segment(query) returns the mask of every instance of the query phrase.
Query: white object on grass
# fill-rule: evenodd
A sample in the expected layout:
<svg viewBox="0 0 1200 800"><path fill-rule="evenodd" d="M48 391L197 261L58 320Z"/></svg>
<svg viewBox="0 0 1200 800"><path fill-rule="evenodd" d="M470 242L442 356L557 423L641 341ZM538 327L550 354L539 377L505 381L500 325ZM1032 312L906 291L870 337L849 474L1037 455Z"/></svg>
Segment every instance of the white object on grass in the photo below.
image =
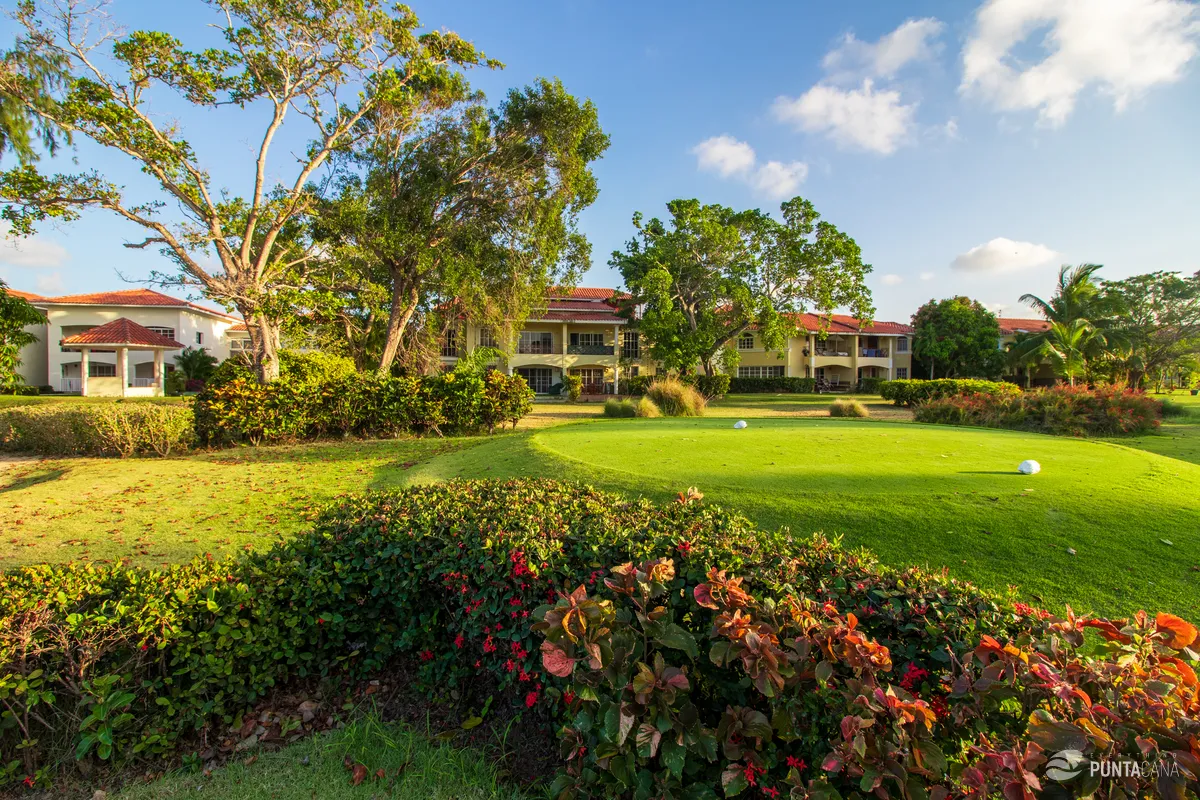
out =
<svg viewBox="0 0 1200 800"><path fill-rule="evenodd" d="M1018 465L1018 470L1021 474L1030 475L1039 473L1041 469L1040 464L1034 460L1025 460Z"/></svg>
<svg viewBox="0 0 1200 800"><path fill-rule="evenodd" d="M747 427L747 422L744 420L740 420L735 422L733 426L736 429L743 429Z"/></svg>

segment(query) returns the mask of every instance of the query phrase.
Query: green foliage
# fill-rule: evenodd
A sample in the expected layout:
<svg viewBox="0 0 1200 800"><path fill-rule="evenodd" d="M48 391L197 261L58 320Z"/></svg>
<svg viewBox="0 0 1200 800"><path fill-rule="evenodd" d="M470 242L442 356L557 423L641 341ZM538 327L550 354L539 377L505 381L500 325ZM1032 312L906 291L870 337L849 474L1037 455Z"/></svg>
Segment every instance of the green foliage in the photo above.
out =
<svg viewBox="0 0 1200 800"><path fill-rule="evenodd" d="M700 374L682 376L681 380L685 383L692 386L709 401L719 399L726 395L729 391L731 380L729 375L722 373L717 373L712 375Z"/></svg>
<svg viewBox="0 0 1200 800"><path fill-rule="evenodd" d="M345 379L356 375L358 371L353 360L347 357L320 351L303 352L291 350L284 350L279 353L280 376L294 381L319 383L324 381Z"/></svg>
<svg viewBox="0 0 1200 800"><path fill-rule="evenodd" d="M665 416L678 417L694 417L703 416L708 402L696 389L674 378L665 378L654 381L645 391L645 397L649 398Z"/></svg>
<svg viewBox="0 0 1200 800"><path fill-rule="evenodd" d="M186 389L187 379L181 371L176 370L167 373L164 379L164 391L167 396L181 396Z"/></svg>
<svg viewBox="0 0 1200 800"><path fill-rule="evenodd" d="M28 326L45 325L46 319L43 314L23 299L9 293L5 283L0 280L0 393L13 392L25 382L18 371L20 364L20 349L37 342L37 337L24 329ZM3 152L4 135L0 132L0 153ZM0 118L2 118L3 102L0 102ZM0 91L0 99L4 95Z"/></svg>
<svg viewBox="0 0 1200 800"><path fill-rule="evenodd" d="M1129 348L1116 358L1116 365L1130 385L1138 386L1144 374L1159 383L1167 371L1190 362L1200 353L1200 274L1189 276L1160 271L1116 281L1103 281L1102 292L1116 307L1113 323L1118 339Z"/></svg>
<svg viewBox="0 0 1200 800"><path fill-rule="evenodd" d="M632 400L611 398L606 401L604 407L604 414L606 417L619 418L632 418L636 416L636 405Z"/></svg>
<svg viewBox="0 0 1200 800"><path fill-rule="evenodd" d="M859 401L854 399L837 399L829 406L829 417L845 417L866 418L870 417L870 413L867 407Z"/></svg>
<svg viewBox="0 0 1200 800"><path fill-rule="evenodd" d="M507 376L495 371L481 375L453 372L427 377L396 377L391 375L306 371L307 380L288 376L264 385L244 374L245 367L223 365L195 400L196 434L203 443L217 445L245 442L254 444L338 435L388 437L406 433L444 433L489 430L505 423L514 424L532 409L532 392L521 376Z"/></svg>
<svg viewBox="0 0 1200 800"><path fill-rule="evenodd" d="M0 448L46 455L136 456L167 456L187 451L194 442L192 408L179 404L115 401L102 403L52 404L25 406L0 411Z"/></svg>
<svg viewBox="0 0 1200 800"><path fill-rule="evenodd" d="M627 305L627 312L638 309L638 327L650 343L650 356L669 371L688 373L700 362L709 375L737 363L737 350L726 345L752 326L766 349L779 351L795 331L794 314L811 305L824 312L846 306L858 317L869 319L873 311L864 278L871 268L861 261L861 251L853 239L819 217L812 203L798 196L781 204L782 222L759 210L741 211L682 198L668 202L669 222L634 215L635 235L623 251L614 252L609 262L622 276L633 297Z"/></svg>
<svg viewBox="0 0 1200 800"><path fill-rule="evenodd" d="M1020 386L1005 382L965 379L942 379L934 380L903 379L886 381L880 385L879 392L884 399L892 401L894 405L911 407L937 398L968 394L986 394L998 396L1019 396L1021 392Z"/></svg>
<svg viewBox="0 0 1200 800"><path fill-rule="evenodd" d="M633 396L637 396L644 395L646 390L657 378L652 375L639 375L622 379L620 387L623 393Z"/></svg>
<svg viewBox="0 0 1200 800"><path fill-rule="evenodd" d="M960 394L933 399L919 404L914 417L917 422L968 425L1074 436L1113 436L1146 434L1157 430L1162 412L1161 402L1140 392L1115 386L1089 388L1061 386L1015 394Z"/></svg>
<svg viewBox="0 0 1200 800"><path fill-rule="evenodd" d="M1160 413L1163 418L1180 418L1189 416L1191 411L1189 406L1169 398L1164 398L1160 400Z"/></svg>
<svg viewBox="0 0 1200 800"><path fill-rule="evenodd" d="M1000 333L998 319L979 302L963 296L958 296L940 301L931 300L919 308L912 318L913 334L913 356L927 367L933 366L932 376L938 374L947 378L963 377L994 378L1000 375L1005 365L1005 355L997 349Z"/></svg>
<svg viewBox="0 0 1200 800"><path fill-rule="evenodd" d="M582 377L577 375L568 374L564 376L564 382L568 399L571 402L578 402L582 394Z"/></svg>
<svg viewBox="0 0 1200 800"><path fill-rule="evenodd" d="M811 393L815 391L816 382L814 378L789 377L745 378L731 378L729 391L736 394L745 393Z"/></svg>
<svg viewBox="0 0 1200 800"><path fill-rule="evenodd" d="M188 381L206 381L220 361L208 352L206 348L199 348L185 347L174 359L177 368L176 372L180 373Z"/></svg>
<svg viewBox="0 0 1200 800"><path fill-rule="evenodd" d="M865 377L858 380L856 391L866 394L878 394L882 385L887 379L879 378Z"/></svg>

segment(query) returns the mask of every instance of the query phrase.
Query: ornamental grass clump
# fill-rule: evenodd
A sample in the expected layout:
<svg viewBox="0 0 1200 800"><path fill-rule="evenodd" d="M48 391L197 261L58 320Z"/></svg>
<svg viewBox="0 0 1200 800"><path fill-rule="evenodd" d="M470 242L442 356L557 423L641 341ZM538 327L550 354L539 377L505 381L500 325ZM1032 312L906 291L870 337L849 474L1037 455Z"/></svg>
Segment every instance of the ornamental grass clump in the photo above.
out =
<svg viewBox="0 0 1200 800"><path fill-rule="evenodd" d="M634 409L636 417L643 418L657 418L662 416L662 413L658 406L648 397L642 396L636 403Z"/></svg>
<svg viewBox="0 0 1200 800"><path fill-rule="evenodd" d="M635 403L627 399L621 399L611 398L605 401L604 410L605 417L622 418L631 418L636 416L636 408Z"/></svg>
<svg viewBox="0 0 1200 800"><path fill-rule="evenodd" d="M703 395L694 388L674 378L658 379L648 387L645 394L658 408L663 415L673 417L696 417L704 415L707 403Z"/></svg>
<svg viewBox="0 0 1200 800"><path fill-rule="evenodd" d="M837 399L829 406L829 416L834 417L845 417L866 418L870 417L869 409L862 403L855 399Z"/></svg>

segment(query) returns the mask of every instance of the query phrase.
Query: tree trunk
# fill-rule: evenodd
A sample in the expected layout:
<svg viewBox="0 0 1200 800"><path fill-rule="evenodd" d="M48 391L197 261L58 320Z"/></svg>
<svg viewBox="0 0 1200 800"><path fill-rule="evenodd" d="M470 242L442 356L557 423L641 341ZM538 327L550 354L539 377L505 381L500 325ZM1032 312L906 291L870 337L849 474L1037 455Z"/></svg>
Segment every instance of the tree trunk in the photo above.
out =
<svg viewBox="0 0 1200 800"><path fill-rule="evenodd" d="M278 356L280 348L280 327L278 321L270 318L260 311L239 306L238 310L247 322L247 327L253 350L253 365L260 383L269 383L277 379L280 373Z"/></svg>
<svg viewBox="0 0 1200 800"><path fill-rule="evenodd" d="M399 281L395 281L393 289L391 307L387 325L387 334L378 370L381 374L389 372L398 350L403 333L415 311L419 297L416 287L407 288Z"/></svg>
<svg viewBox="0 0 1200 800"><path fill-rule="evenodd" d="M932 358L931 357L930 366L930 375L929 379L932 380L934 379L934 362Z"/></svg>

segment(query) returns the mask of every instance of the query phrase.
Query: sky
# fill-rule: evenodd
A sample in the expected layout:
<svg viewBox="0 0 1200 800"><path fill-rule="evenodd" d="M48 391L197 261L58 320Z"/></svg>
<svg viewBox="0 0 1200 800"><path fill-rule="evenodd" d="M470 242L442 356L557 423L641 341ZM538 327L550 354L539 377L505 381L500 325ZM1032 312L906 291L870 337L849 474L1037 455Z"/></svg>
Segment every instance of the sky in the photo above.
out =
<svg viewBox="0 0 1200 800"><path fill-rule="evenodd" d="M473 70L469 79L493 101L539 77L560 77L570 92L593 100L612 145L595 167L601 194L580 221L593 247L593 265L579 285L618 286L621 278L606 262L631 237L633 212L662 216L673 198L776 211L781 201L799 194L812 201L823 217L856 239L873 271L867 278L880 320L906 320L926 300L966 294L1004 316L1030 316L1019 296L1050 293L1060 264L1101 263L1109 280L1156 270L1197 272L1200 259L1200 4L1186 0L1048 0L800 2L661 2L425 0L411 4L425 26L455 31L506 65L501 71ZM170 263L152 248L134 251L122 245L145 238L140 228L101 211L74 222L44 229L33 239L0 242L0 277L19 290L55 294L130 288ZM167 95L155 95L157 114L179 124L220 187L243 193L252 174L253 148L264 125L264 108L197 112ZM199 0L114 0L108 11L125 29L167 29L192 47L213 44L208 7ZM95 169L150 199L154 189L126 158L81 143L72 153L40 164L45 170ZM289 179L308 132L297 124L286 131L270 168L276 178Z"/></svg>

